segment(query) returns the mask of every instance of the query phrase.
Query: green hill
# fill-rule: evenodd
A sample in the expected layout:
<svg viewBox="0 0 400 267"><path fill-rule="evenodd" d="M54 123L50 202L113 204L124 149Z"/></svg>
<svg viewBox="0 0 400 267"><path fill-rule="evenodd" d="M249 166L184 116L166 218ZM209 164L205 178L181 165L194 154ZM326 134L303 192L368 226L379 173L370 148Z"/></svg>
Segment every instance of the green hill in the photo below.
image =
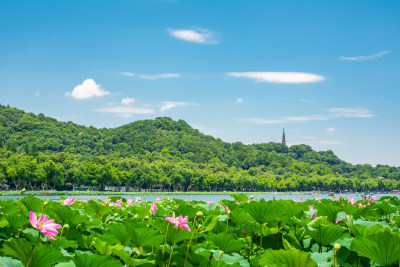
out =
<svg viewBox="0 0 400 267"><path fill-rule="evenodd" d="M154 188L168 190L306 190L391 190L399 187L400 168L387 166L352 165L341 160L330 150L316 152L308 145L295 145L290 147L277 143L268 143L245 145L239 142L229 143L203 134L191 127L183 120L175 121L166 117L133 122L114 129L87 127L70 122L61 122L41 114L37 115L13 108L0 105L0 178L14 188L26 187L34 189L43 188L61 188L68 184L95 186L101 189L106 185L129 186L138 189Z"/></svg>

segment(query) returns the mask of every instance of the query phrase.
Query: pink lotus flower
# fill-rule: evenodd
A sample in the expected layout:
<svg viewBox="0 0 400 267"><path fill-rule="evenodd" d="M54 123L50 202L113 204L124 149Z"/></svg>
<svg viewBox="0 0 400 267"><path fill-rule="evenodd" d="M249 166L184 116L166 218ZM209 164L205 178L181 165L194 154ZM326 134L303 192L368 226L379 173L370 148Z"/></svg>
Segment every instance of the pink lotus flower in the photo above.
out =
<svg viewBox="0 0 400 267"><path fill-rule="evenodd" d="M156 201L160 201L160 199L161 198L157 197Z"/></svg>
<svg viewBox="0 0 400 267"><path fill-rule="evenodd" d="M366 208L364 207L366 206L361 203L360 203L357 205L361 208Z"/></svg>
<svg viewBox="0 0 400 267"><path fill-rule="evenodd" d="M136 197L134 200L135 203L140 203L141 201L141 197Z"/></svg>
<svg viewBox="0 0 400 267"><path fill-rule="evenodd" d="M337 224L340 222L337 217L335 220L336 225Z"/></svg>
<svg viewBox="0 0 400 267"><path fill-rule="evenodd" d="M174 211L173 213L173 217L167 217L165 218L169 223L174 224L174 228L178 229L179 227L183 230L191 231L188 225L187 226L188 217L187 215L184 219L181 214L180 216L176 218L175 215Z"/></svg>
<svg viewBox="0 0 400 267"><path fill-rule="evenodd" d="M58 231L55 229L63 228L58 224L54 224L54 219L50 220L48 220L48 216L43 216L38 220L37 221L37 216L34 212L30 211L29 214L29 220L32 226L40 231L40 233L43 233L47 238L55 240L54 236L58 235Z"/></svg>
<svg viewBox="0 0 400 267"><path fill-rule="evenodd" d="M300 196L301 202L303 200L303 196Z"/></svg>
<svg viewBox="0 0 400 267"><path fill-rule="evenodd" d="M91 199L88 198L83 202L86 203Z"/></svg>
<svg viewBox="0 0 400 267"><path fill-rule="evenodd" d="M354 198L349 198L348 200L348 204L349 203L352 205L356 204L355 203Z"/></svg>
<svg viewBox="0 0 400 267"><path fill-rule="evenodd" d="M128 198L127 202L127 206L132 206L132 199Z"/></svg>
<svg viewBox="0 0 400 267"><path fill-rule="evenodd" d="M376 196L374 195L372 196L371 197L370 195L369 200L372 202L376 201Z"/></svg>
<svg viewBox="0 0 400 267"><path fill-rule="evenodd" d="M122 205L122 200L120 199L118 200L116 200L115 206L121 207Z"/></svg>
<svg viewBox="0 0 400 267"><path fill-rule="evenodd" d="M308 206L309 210L313 210L313 206L309 205Z"/></svg>
<svg viewBox="0 0 400 267"><path fill-rule="evenodd" d="M71 205L75 203L75 200L72 198L68 197L63 201L63 205Z"/></svg>
<svg viewBox="0 0 400 267"><path fill-rule="evenodd" d="M154 203L152 204L150 210L150 214L154 215L156 213L157 209L157 207L156 202L152 202Z"/></svg>

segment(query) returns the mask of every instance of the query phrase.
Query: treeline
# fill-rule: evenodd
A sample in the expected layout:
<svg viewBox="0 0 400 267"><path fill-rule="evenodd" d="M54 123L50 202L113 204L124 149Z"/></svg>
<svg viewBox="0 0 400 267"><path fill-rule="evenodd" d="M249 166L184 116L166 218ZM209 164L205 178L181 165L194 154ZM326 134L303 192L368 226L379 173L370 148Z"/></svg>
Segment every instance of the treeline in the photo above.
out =
<svg viewBox="0 0 400 267"><path fill-rule="evenodd" d="M215 138L201 134L198 130L191 128L184 120L174 121L169 118L159 118L135 122L113 129L86 127L70 122L60 122L41 114L37 115L13 108L0 105L0 178L13 188L25 187L32 189L62 188L66 184L95 186L101 189L108 185L121 186L125 185L140 189L155 189L189 191L234 190L246 191L255 190L316 190L385 191L399 188L400 168L381 165L374 167L368 164L360 165L352 165L341 160L330 150L316 152L308 145L296 145L289 147L282 144L270 142L261 144L245 145L241 143L227 143Z"/></svg>

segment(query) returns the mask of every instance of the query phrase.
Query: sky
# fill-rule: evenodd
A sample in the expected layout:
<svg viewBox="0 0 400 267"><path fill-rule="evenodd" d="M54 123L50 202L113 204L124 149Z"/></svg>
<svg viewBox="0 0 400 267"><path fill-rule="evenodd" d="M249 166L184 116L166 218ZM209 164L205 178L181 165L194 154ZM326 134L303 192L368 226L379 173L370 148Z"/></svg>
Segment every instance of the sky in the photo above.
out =
<svg viewBox="0 0 400 267"><path fill-rule="evenodd" d="M88 126L113 128L138 120L169 117L175 120L182 119L201 132L228 142L257 143L280 142L284 127L287 145L306 144L318 151L330 149L342 159L353 164L379 164L399 166L400 98L399 82L400 72L400 1L339 0L335 1L247 1L119 0L113 1L91 0L26 1L18 0L1 0L0 5L0 103L35 113L41 113L62 121L69 121Z"/></svg>

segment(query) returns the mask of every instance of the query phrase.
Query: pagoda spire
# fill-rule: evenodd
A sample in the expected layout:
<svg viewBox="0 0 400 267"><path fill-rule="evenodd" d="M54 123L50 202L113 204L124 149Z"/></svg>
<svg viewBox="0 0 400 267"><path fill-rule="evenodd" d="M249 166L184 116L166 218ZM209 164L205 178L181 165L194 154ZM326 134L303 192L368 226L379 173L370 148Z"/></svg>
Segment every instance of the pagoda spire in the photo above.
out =
<svg viewBox="0 0 400 267"><path fill-rule="evenodd" d="M282 140L282 144L286 145L285 132L284 127L283 129Z"/></svg>

